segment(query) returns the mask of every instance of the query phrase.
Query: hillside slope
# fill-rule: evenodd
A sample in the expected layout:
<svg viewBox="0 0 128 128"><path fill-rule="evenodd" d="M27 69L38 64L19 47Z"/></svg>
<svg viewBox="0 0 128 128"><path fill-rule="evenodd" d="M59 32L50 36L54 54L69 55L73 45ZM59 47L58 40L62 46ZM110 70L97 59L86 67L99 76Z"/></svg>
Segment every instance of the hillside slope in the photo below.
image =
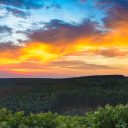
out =
<svg viewBox="0 0 128 128"><path fill-rule="evenodd" d="M33 112L35 113L40 112L45 112L49 111L56 112L64 114L72 114L70 115L78 114L82 115L87 111L93 110L94 109L99 106L103 106L106 104L116 105L119 104L127 104L128 100L128 78L121 75L106 75L104 76L96 76L80 77L76 78L56 79L43 79L39 78L24 79L26 78L20 79L0 79L0 107L5 107L12 110L17 111L22 110L26 112L26 113Z"/></svg>

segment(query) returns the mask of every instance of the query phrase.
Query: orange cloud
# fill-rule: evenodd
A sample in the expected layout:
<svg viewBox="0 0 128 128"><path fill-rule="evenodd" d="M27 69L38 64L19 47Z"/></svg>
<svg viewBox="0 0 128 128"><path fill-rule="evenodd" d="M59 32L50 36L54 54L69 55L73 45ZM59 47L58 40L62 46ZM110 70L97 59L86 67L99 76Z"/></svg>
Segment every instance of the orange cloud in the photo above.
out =
<svg viewBox="0 0 128 128"><path fill-rule="evenodd" d="M31 69L34 73L39 72L43 72L44 69L40 69L43 65L47 71L49 70L48 63L52 63L52 61L58 60L62 57L69 55L79 55L80 52L84 52L86 56L90 56L89 54L91 53L95 61L95 55L101 55L105 57L120 57L119 61L121 61L124 56L128 58L128 26L127 21L123 20L115 22L111 22L111 27L107 33L98 33L93 35L83 36L74 40L71 40L71 42L65 43L67 40L63 40L59 42L52 43L38 42L32 42L26 43L22 46L18 47L14 49L5 48L5 49L0 51L0 67L1 71L2 69L7 71L21 73L25 73L30 72ZM118 70L114 69L104 69L110 71L111 74L112 70L116 70L115 73ZM70 67L73 67L73 62L72 64L71 62ZM34 68L33 69L33 65L38 65ZM51 67L50 70L55 70L55 69ZM81 68L79 71L83 72L82 71ZM100 63L99 65L104 65ZM125 66L124 68L124 73L125 71ZM60 65L64 64L60 63ZM60 67L60 71L61 69L61 65ZM85 69L87 66L86 64ZM74 67L77 68L77 67L78 66ZM53 67L55 66L54 64Z"/></svg>

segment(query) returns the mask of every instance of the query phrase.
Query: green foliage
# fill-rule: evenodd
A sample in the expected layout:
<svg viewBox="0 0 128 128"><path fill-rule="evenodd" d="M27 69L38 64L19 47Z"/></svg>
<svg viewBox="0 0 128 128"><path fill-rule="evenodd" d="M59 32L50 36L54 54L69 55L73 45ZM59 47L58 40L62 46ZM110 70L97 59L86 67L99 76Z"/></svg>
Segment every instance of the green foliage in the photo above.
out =
<svg viewBox="0 0 128 128"><path fill-rule="evenodd" d="M97 111L88 113L86 117L87 125L86 123L87 127L92 128L128 128L128 105L124 106L123 105L119 105L115 107L113 107L109 105L105 106L105 108L99 108Z"/></svg>
<svg viewBox="0 0 128 128"><path fill-rule="evenodd" d="M115 107L113 107L109 105L108 105L103 108L99 108L99 109L93 112L90 112L84 116L67 116L56 114L50 113L52 112L44 113L32 114L28 115L24 115L24 112L19 112L13 113L13 112L3 108L4 109L0 109L0 128L128 128L128 105L124 106L123 105L119 105Z"/></svg>

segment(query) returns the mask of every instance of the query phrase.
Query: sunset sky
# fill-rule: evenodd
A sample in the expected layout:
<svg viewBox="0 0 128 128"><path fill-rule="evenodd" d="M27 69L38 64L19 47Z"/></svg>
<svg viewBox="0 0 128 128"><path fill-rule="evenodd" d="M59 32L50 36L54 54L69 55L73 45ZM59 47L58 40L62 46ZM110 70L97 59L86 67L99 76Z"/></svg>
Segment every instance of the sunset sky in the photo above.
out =
<svg viewBox="0 0 128 128"><path fill-rule="evenodd" d="M51 77L55 78L62 77L85 76L91 75L112 74L117 74L128 75L128 0L0 0L0 77Z"/></svg>

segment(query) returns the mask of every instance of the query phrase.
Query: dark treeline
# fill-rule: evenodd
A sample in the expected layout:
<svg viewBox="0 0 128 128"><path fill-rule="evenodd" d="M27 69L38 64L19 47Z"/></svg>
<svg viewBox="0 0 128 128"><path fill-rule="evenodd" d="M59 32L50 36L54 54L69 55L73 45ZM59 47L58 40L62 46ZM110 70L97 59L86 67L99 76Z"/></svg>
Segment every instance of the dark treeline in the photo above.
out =
<svg viewBox="0 0 128 128"><path fill-rule="evenodd" d="M81 77L77 78L57 79L37 79L39 78L31 79L15 79L0 79L0 88L1 86L0 93L1 97L0 98L0 107L5 107L12 110L16 111L20 111L22 110L26 112L27 113L33 112L34 113L41 112L45 112L49 111L56 112L64 114L84 114L86 111L94 109L99 106L103 106L106 104L116 105L119 104L127 104L128 100L128 78L120 75L111 75L107 76L101 76Z"/></svg>

